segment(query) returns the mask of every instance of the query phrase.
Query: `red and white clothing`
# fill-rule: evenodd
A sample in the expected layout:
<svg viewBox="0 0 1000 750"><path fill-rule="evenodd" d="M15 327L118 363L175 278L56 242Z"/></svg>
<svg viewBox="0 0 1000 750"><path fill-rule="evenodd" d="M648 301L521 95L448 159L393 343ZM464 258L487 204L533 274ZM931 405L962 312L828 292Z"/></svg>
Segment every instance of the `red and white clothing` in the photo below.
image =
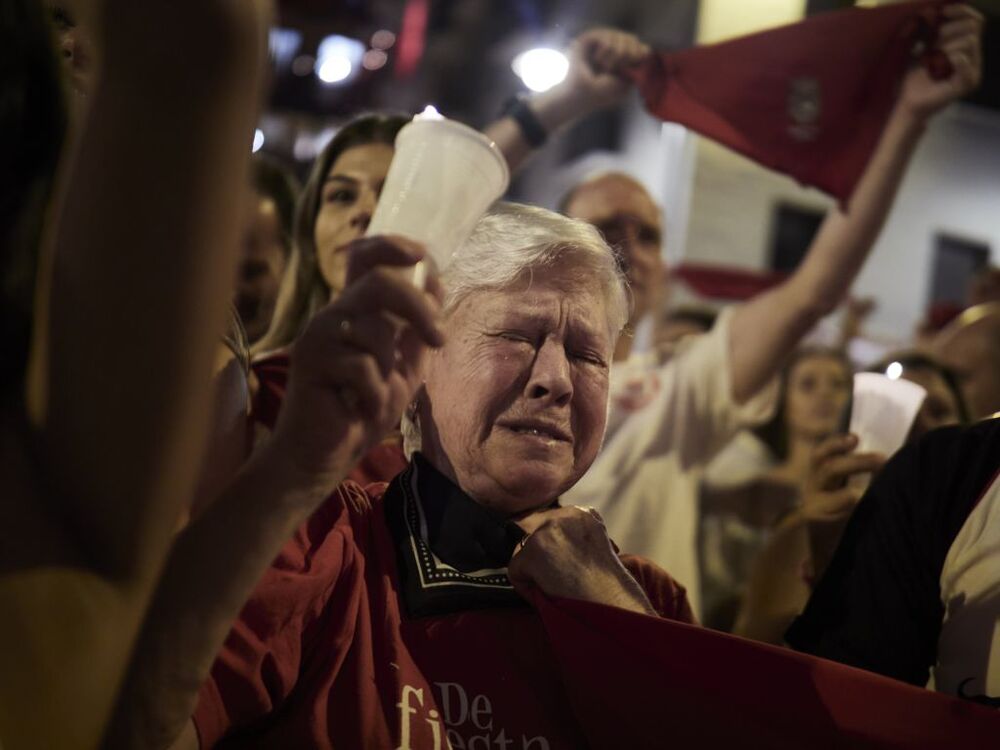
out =
<svg viewBox="0 0 1000 750"><path fill-rule="evenodd" d="M605 519L610 534L621 548L650 559L668 571L686 588L695 613L700 611L697 541L699 483L706 464L740 429L766 421L774 411L778 386L775 380L745 404L737 404L732 397L730 350L730 325L732 310L727 308L709 333L689 339L666 364L660 365L644 354L612 367L608 429L604 446L591 468L563 498L569 503L595 507Z"/></svg>
<svg viewBox="0 0 1000 750"><path fill-rule="evenodd" d="M474 502L417 455L409 468L389 485L364 489L348 481L298 531L271 566L235 624L202 692L194 718L203 747L316 748L574 748L586 745L540 617L513 591L504 569L523 531ZM622 558L662 617L692 620L683 589L652 563L628 556Z"/></svg>

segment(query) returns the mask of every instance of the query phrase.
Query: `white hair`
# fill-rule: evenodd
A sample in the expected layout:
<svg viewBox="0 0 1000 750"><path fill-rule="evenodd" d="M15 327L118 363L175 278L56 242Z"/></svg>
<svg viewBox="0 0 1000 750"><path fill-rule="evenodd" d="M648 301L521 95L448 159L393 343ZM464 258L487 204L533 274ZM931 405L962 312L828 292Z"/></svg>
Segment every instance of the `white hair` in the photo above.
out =
<svg viewBox="0 0 1000 750"><path fill-rule="evenodd" d="M594 227L583 221L571 219L547 209L510 202L499 202L479 221L469 238L453 255L441 278L444 289L444 315L453 311L461 301L474 292L509 288L537 270L556 268L565 269L569 283L583 285L597 282L607 303L608 328L614 343L629 318L631 302L627 284L613 252ZM402 421L405 451L408 456L420 448L420 431L412 410L408 410Z"/></svg>
<svg viewBox="0 0 1000 750"><path fill-rule="evenodd" d="M445 313L449 312L472 292L508 288L535 270L564 266L570 279L581 284L598 283L607 302L609 331L615 339L628 320L630 301L627 284L611 249L592 225L542 208L509 202L501 202L494 205L476 226L468 240L454 253L441 278L445 291Z"/></svg>

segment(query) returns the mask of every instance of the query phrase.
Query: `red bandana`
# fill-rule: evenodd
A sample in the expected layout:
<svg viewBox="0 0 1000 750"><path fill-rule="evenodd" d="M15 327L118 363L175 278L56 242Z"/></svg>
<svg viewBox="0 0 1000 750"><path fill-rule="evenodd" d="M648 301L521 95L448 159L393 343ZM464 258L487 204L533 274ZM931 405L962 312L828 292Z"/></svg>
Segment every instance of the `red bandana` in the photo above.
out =
<svg viewBox="0 0 1000 750"><path fill-rule="evenodd" d="M876 145L918 41L930 48L942 21L942 0L927 0L871 9L850 9L819 15L794 24L713 45L671 53L655 53L632 73L651 113L658 118L680 123L770 168L788 174L804 184L825 190L845 206ZM924 58L934 77L945 77L951 73L947 60L940 52Z"/></svg>

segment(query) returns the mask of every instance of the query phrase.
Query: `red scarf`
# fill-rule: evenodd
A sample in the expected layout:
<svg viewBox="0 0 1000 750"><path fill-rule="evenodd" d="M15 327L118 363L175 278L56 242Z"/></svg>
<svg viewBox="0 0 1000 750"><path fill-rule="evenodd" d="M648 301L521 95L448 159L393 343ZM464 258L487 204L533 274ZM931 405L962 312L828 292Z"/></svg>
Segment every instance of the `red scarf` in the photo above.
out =
<svg viewBox="0 0 1000 750"><path fill-rule="evenodd" d="M850 9L818 15L797 23L713 45L651 56L632 73L650 112L658 118L680 123L770 168L788 174L807 186L816 186L846 204L875 147L893 105L917 41L931 48L942 20L942 0L927 0L871 9ZM948 77L951 67L941 52L925 56L924 61L935 77Z"/></svg>

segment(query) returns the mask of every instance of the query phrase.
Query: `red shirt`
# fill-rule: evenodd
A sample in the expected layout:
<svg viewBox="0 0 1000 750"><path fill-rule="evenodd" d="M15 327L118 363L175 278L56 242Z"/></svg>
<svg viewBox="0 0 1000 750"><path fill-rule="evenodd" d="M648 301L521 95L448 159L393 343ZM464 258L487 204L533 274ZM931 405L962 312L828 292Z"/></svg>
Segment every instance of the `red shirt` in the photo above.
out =
<svg viewBox="0 0 1000 750"><path fill-rule="evenodd" d="M587 745L568 698L540 617L513 594L503 568L463 572L436 559L435 534L453 535L460 526L473 529L456 541L455 557L468 557L470 537L490 548L507 532L504 524L478 518L467 524L468 515L486 514L485 509L449 506L440 513L406 504L425 532L411 537L391 530L392 523L405 525L403 487L415 473L410 470L394 482L386 500L383 487L364 489L346 482L283 549L240 615L201 693L195 721L203 746L270 748L455 748L576 748ZM693 619L683 589L651 562L628 556L622 558L661 615L689 622ZM430 598L407 605L404 588L425 585ZM417 567L401 573L403 558L412 548ZM440 613L417 617L407 613L424 605ZM452 585L456 595L439 596ZM449 583L448 578L464 579L465 583Z"/></svg>

